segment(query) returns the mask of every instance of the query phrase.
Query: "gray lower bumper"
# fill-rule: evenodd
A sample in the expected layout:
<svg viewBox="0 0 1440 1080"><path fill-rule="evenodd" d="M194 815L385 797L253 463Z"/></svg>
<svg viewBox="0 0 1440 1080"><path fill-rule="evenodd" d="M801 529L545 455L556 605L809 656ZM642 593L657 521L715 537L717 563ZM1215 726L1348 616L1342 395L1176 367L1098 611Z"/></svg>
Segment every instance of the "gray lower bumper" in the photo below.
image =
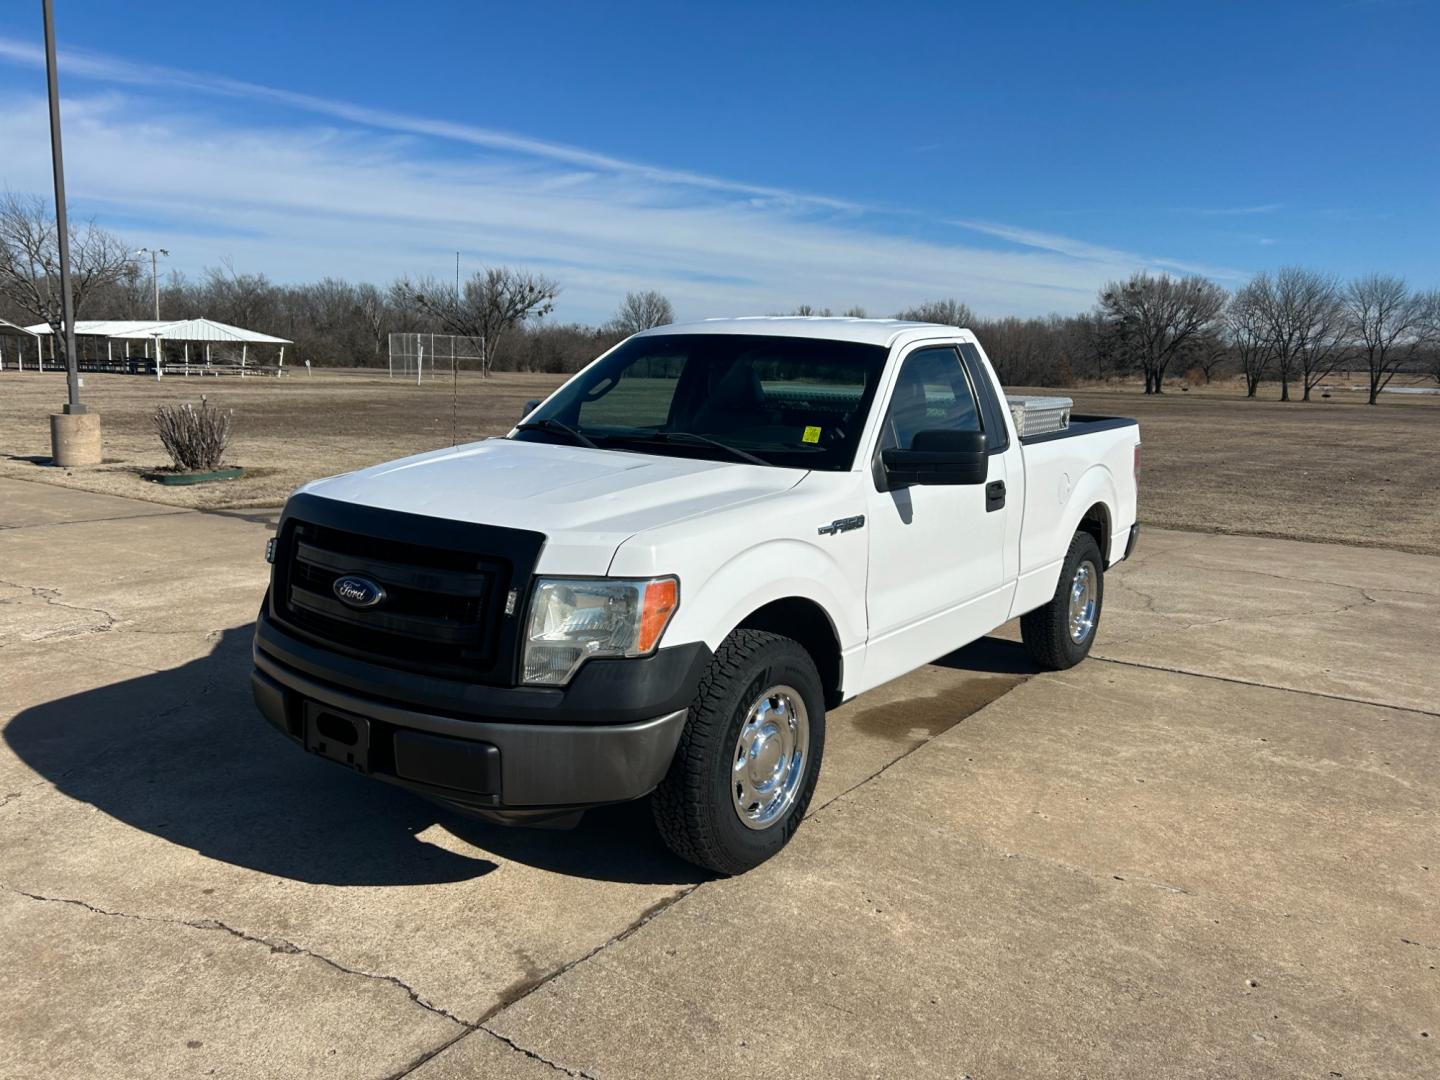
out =
<svg viewBox="0 0 1440 1080"><path fill-rule="evenodd" d="M287 669L257 649L251 686L257 706L269 722L301 745L306 743L305 709L318 705L366 719L369 730L365 773L444 800L481 809L522 810L580 807L631 800L647 794L663 779L678 744L687 711L681 710L637 723L618 725L557 725L462 719L416 711L354 695ZM436 737L424 741L439 754L408 759L396 753L396 735L417 732ZM454 763L458 755L476 760L471 776ZM491 752L474 755L478 743L498 750L498 771ZM443 753L447 740L454 740L455 754Z"/></svg>

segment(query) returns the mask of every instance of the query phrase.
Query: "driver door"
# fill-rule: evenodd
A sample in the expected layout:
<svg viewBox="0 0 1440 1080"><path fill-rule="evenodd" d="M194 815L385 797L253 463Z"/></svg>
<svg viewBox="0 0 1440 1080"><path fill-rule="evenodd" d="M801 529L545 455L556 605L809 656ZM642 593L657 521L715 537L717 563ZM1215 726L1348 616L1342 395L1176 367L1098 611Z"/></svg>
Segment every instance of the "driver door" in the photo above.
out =
<svg viewBox="0 0 1440 1080"><path fill-rule="evenodd" d="M986 484L911 486L883 491L883 473L877 470L868 491L867 525L870 536L867 605L869 628L864 684L870 688L938 658L983 635L1007 620L1010 593L1005 582L1004 550L1008 507L994 498L996 481L1006 480L1006 453L991 453ZM984 431L977 395L955 346L916 346L903 358L885 413L875 454L888 447L909 448L916 432L925 430Z"/></svg>

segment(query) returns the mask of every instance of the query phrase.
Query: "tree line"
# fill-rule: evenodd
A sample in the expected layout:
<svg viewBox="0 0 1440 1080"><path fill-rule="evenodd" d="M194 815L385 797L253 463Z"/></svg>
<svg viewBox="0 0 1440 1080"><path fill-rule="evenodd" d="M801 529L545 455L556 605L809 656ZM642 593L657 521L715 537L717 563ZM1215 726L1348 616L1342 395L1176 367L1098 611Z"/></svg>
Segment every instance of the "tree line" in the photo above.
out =
<svg viewBox="0 0 1440 1080"><path fill-rule="evenodd" d="M1242 376L1250 398L1266 383L1277 384L1281 401L1309 398L1321 381L1341 368L1366 372L1370 403L1401 370L1425 371L1440 381L1440 290L1415 290L1397 275L1370 274L1347 281L1298 266L1258 274L1233 292L1203 277L1141 272L1105 286L1088 313L1030 318L980 318L961 299L937 299L894 313L897 318L968 327L976 332L1005 384L1057 386L1140 375L1147 393L1164 393L1166 381L1180 375L1206 382L1223 375ZM611 319L600 327L548 321L562 286L546 276L511 267L487 267L461 282L403 276L384 287L329 277L311 283L283 284L225 263L194 279L172 271L160 284L160 309L165 320L204 316L291 339L298 358L319 365L385 366L391 332L452 334L473 340L482 369L570 373L631 333L674 321L673 307L658 291L629 292ZM0 198L0 318L61 326L55 226L43 200L8 194ZM153 283L129 246L92 222L71 227L72 276L76 318L153 318ZM790 315L830 315L832 311L802 305ZM864 309L850 308L841 314L864 318Z"/></svg>

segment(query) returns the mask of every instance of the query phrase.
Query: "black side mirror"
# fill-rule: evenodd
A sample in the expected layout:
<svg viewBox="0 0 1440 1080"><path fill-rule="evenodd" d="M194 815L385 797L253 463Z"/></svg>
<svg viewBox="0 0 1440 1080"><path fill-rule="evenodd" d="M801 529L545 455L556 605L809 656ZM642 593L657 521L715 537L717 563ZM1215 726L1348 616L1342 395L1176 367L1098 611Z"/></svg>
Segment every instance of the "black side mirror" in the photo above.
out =
<svg viewBox="0 0 1440 1080"><path fill-rule="evenodd" d="M986 483L988 475L988 458L986 450L986 438L983 433L942 430L926 430L914 434L911 449L890 448L882 451L881 460L888 486L892 489L912 485L969 485Z"/></svg>
<svg viewBox="0 0 1440 1080"><path fill-rule="evenodd" d="M525 402L521 416L522 420L537 408L542 403L543 399L532 399Z"/></svg>

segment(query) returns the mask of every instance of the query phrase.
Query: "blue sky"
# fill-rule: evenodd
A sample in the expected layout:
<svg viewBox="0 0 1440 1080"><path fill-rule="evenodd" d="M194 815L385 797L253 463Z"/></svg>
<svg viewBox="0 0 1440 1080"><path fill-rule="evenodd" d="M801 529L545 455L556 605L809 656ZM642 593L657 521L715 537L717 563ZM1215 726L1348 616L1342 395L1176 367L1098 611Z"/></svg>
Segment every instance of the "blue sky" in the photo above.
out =
<svg viewBox="0 0 1440 1080"><path fill-rule="evenodd" d="M911 300L957 295L985 315L1080 311L1104 281L1140 268L1206 273L1231 286L1255 271L1295 262L1346 275L1382 268L1440 286L1440 96L1433 76L1440 12L1427 0L1315 0L1309 3L699 4L260 3L213 5L56 0L71 204L138 243L171 248L170 266L194 273L223 259L281 280L453 273L455 250L470 269L488 262L523 263L563 283L557 317L600 320L630 288L661 288L684 317L784 310L801 302L887 314ZM15 6L0 30L0 186L46 193L49 184L38 5Z"/></svg>

